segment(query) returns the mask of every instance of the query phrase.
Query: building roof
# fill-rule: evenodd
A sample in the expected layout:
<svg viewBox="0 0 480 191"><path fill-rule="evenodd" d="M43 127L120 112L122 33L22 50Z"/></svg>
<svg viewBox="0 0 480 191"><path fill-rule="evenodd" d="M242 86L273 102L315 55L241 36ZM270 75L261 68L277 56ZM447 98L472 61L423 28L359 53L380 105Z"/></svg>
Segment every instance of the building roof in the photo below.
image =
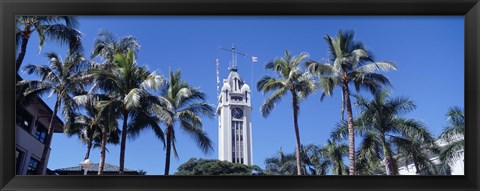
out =
<svg viewBox="0 0 480 191"><path fill-rule="evenodd" d="M82 168L79 164L78 166L63 168L57 169L53 171L58 172L73 172L78 171L80 172L84 170ZM104 168L104 172L118 172L119 170L119 166L107 163L105 163ZM94 172L98 171L99 165L99 163L92 163L88 171L93 172ZM130 168L125 168L124 171L127 172L138 172L137 170L129 169Z"/></svg>

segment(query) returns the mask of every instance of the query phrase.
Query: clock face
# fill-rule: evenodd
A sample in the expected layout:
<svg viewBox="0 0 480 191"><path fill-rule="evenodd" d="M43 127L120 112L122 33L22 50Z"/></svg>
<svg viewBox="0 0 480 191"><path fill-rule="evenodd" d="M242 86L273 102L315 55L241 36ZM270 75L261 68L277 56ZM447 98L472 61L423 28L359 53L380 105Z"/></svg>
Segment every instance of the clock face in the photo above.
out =
<svg viewBox="0 0 480 191"><path fill-rule="evenodd" d="M238 119L242 118L243 114L243 113L242 109L238 108L234 108L232 111L232 116L237 119Z"/></svg>

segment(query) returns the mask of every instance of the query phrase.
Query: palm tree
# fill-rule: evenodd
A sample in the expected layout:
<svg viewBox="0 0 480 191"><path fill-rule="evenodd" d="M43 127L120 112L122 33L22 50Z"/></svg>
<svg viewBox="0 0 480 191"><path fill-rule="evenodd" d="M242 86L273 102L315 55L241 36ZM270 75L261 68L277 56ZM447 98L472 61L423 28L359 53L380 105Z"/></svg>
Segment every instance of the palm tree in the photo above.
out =
<svg viewBox="0 0 480 191"><path fill-rule="evenodd" d="M355 168L357 175L386 175L385 168L381 161L382 157L382 147L381 142L378 137L376 131L372 130L364 132L358 151L356 153L356 159ZM357 121L354 121L354 125L358 123ZM344 122L343 126L348 127ZM348 130L345 129L345 135Z"/></svg>
<svg viewBox="0 0 480 191"><path fill-rule="evenodd" d="M114 60L114 56L119 53L125 54L129 51L131 51L136 55L140 47L139 42L132 36L127 36L120 38L116 38L114 34L111 33L106 30L102 30L98 35L94 43L94 47L90 57L94 58L99 56L105 60L104 64L113 64Z"/></svg>
<svg viewBox="0 0 480 191"><path fill-rule="evenodd" d="M78 95L73 98L76 104L83 107L85 110L85 114L81 114L77 112L73 113L73 116L68 117L64 127L66 134L70 136L76 135L87 144L87 151L85 159L89 158L90 149L93 147L100 147L100 161L98 175L102 175L103 173L106 153L106 146L107 142L115 145L119 143L119 135L117 118L118 119L118 113L108 110L110 109L108 104L111 98L103 94L91 94L86 94Z"/></svg>
<svg viewBox="0 0 480 191"><path fill-rule="evenodd" d="M81 32L74 28L77 24L75 17L67 16L20 16L16 18L16 40L17 48L20 44L20 51L17 57L16 62L16 71L18 72L21 66L27 50L27 45L32 33L36 32L38 34L40 51L44 44L46 38L56 40L62 44L69 44L69 54L72 54L83 51L82 50L81 40L82 36Z"/></svg>
<svg viewBox="0 0 480 191"><path fill-rule="evenodd" d="M376 145L372 148L381 149L380 157L382 157L384 162L387 175L398 175L397 163L393 156L393 143L392 139L405 139L409 137L417 137L427 143L433 143L434 140L423 123L416 120L404 118L400 116L414 110L416 107L412 100L402 97L391 98L389 91L383 91L370 101L360 96L355 96L356 100L356 105L361 111L359 118L358 116L357 129L358 133L363 136L368 145ZM334 137L342 137L346 133L344 125L333 132ZM367 148L371 150L372 146L361 146L362 148Z"/></svg>
<svg viewBox="0 0 480 191"><path fill-rule="evenodd" d="M266 168L265 171L266 174L275 175L294 175L297 173L296 168L296 158L294 154L286 154L281 147L279 153L278 151L278 156L268 157L270 158L265 159Z"/></svg>
<svg viewBox="0 0 480 191"><path fill-rule="evenodd" d="M90 154L91 150L94 145L98 145L96 144L98 143L93 141L98 141L99 133L100 132L96 129L97 127L95 119L91 118L88 116L80 114L75 114L74 119L74 121L69 123L70 122L65 123L64 128L64 132L68 137L77 136L83 143L87 145L87 150L85 155L84 160L89 159Z"/></svg>
<svg viewBox="0 0 480 191"><path fill-rule="evenodd" d="M175 123L179 123L180 127L186 132L189 133L196 142L202 151L206 153L213 149L211 141L203 130L203 126L201 118L202 116L206 116L210 118L214 117L214 108L206 102L205 94L197 89L191 86L185 81L181 79L181 73L178 69L176 72L169 71L169 78L165 85L162 88L158 98L163 110L159 116L160 119L165 123L166 127L165 133L166 137L166 148L165 175L169 174L171 149L173 149L175 155L178 156L176 151L175 142L176 142L175 135Z"/></svg>
<svg viewBox="0 0 480 191"><path fill-rule="evenodd" d="M333 173L334 174L338 175L342 175L347 171L347 167L346 166L343 162L343 157L348 155L348 145L344 144L337 144L337 142L332 140L328 139L326 144L322 146L319 150L318 154L327 161L329 161L329 166L331 166Z"/></svg>
<svg viewBox="0 0 480 191"><path fill-rule="evenodd" d="M439 137L442 141L443 140L448 144L441 150L440 157L441 161L451 165L458 159L462 157L462 152L464 148L465 143L463 138L465 131L465 120L464 109L457 107L450 107L447 113L447 119L449 124L444 130Z"/></svg>
<svg viewBox="0 0 480 191"><path fill-rule="evenodd" d="M313 61L306 63L308 67L308 71L316 76L321 78L319 85L323 91L322 95L322 99L327 95L332 95L334 87L340 86L342 90L342 113L341 117L343 121L344 106L346 105L347 113L347 119L349 134L349 175L355 175L355 160L355 151L354 132L352 106L351 107L349 84L353 83L357 92L361 89L365 89L369 91L374 95L378 94L383 86L389 86L390 82L385 76L375 72L379 70L387 71L396 69L395 65L390 62L373 62L373 59L369 56L362 43L354 40L354 31L341 32L341 29L335 39L327 35L325 38L330 50L331 58L328 64L321 64Z"/></svg>
<svg viewBox="0 0 480 191"><path fill-rule="evenodd" d="M99 87L106 93L113 93L117 97L104 102L103 100L102 104L109 112L117 114L123 118L123 124L121 142L120 162L119 173L123 175L124 167L124 162L126 142L126 137L131 131L134 138L140 131L146 127L151 127L154 131L159 139L163 140L163 132L157 124L155 120L146 120L137 126L128 125L128 114L134 115L135 107L139 108L148 99L137 100L134 108L130 103L128 109L125 108L126 104L133 101L131 96L128 100L124 99L127 92L134 91L132 95L143 95L143 99L152 95L142 90L147 89L158 89L163 77L154 73L149 74L145 67L137 67L135 58L140 46L137 40L132 36L128 36L117 39L114 35L106 30L102 30L98 35L94 43L94 47L91 54L91 58L101 57L104 61L102 65L96 65L94 69L87 76L90 80L95 79L92 90ZM147 113L151 112L152 107L145 107L144 113L144 117L150 116ZM109 72L115 73L116 76L105 77L102 75ZM118 59L130 62L121 64L116 63ZM133 72L137 75L130 76L127 72ZM135 124L137 121L131 121L131 124ZM152 86L147 88L148 82ZM138 89L140 83L142 87ZM123 81L125 80L133 80L131 81ZM136 91L141 89L141 91Z"/></svg>
<svg viewBox="0 0 480 191"><path fill-rule="evenodd" d="M120 161L119 174L124 174L124 166L126 143L127 134L133 126L128 124L134 124L136 121L129 121L130 117L134 115L137 110L143 110L149 114L153 113L153 97L149 90L158 90L163 82L163 77L154 72L149 72L145 67L137 65L134 51L130 50L126 53L116 53L114 57L113 62L108 64L109 66L105 68L105 64L98 64L92 67L83 77L85 81L94 82L90 92L98 91L104 94L109 98L101 101L102 107L111 115L117 116L122 119L122 123L120 143ZM163 131L155 124L148 124L149 127L154 128L154 131L159 138L163 137ZM148 122L153 122L149 120ZM162 132L162 134L157 133Z"/></svg>
<svg viewBox="0 0 480 191"><path fill-rule="evenodd" d="M42 174L43 170L45 167L46 157L49 150L53 133L53 122L61 105L64 116L68 116L72 114L72 108L76 108L72 98L72 94L83 90L83 86L80 82L79 78L80 78L79 72L83 67L86 64L83 58L77 54L67 56L63 62L61 60L57 54L51 52L46 54L50 62L50 66L42 65L39 66L35 65L29 65L25 66L25 71L29 74L34 73L40 77L40 80L22 80L16 84L21 88L25 88L23 93L26 97L30 95L41 95L50 91L49 97L55 94L56 96L54 108L50 122L40 162L36 174Z"/></svg>
<svg viewBox="0 0 480 191"><path fill-rule="evenodd" d="M438 155L440 151L435 143L433 138L429 138L428 140L421 139L423 138L417 136L413 137L392 137L392 141L398 149L398 155L399 160L403 160L405 162L405 166L408 166L409 162L412 162L415 168L415 173L418 175L422 174L427 175L437 175L441 173L435 164L430 159L432 155Z"/></svg>
<svg viewBox="0 0 480 191"><path fill-rule="evenodd" d="M301 146L299 129L298 124L299 103L315 90L315 84L310 79L309 75L300 70L300 66L304 59L308 58L308 54L302 53L292 58L289 52L285 51L285 58L277 58L272 62L267 63L265 68L274 72L278 75L277 78L269 76L265 76L257 82L257 90L262 92L264 94L273 91L272 95L266 99L260 109L263 117L267 117L271 112L275 106L287 92L291 92L295 135L296 139L296 151L297 175L301 175Z"/></svg>
<svg viewBox="0 0 480 191"><path fill-rule="evenodd" d="M94 141L95 145L99 145L100 149L100 161L99 166L98 175L102 175L104 168L106 153L106 146L107 142L113 144L118 144L120 139L119 135L118 124L119 113L111 110L114 109L111 103L115 103L112 98L107 95L103 94L95 94L91 93L87 94L78 95L74 97L75 103L84 107L86 110L87 115L82 115L76 116L73 120L73 126L72 130L76 130L75 127L75 123L80 124L80 128L76 128L84 133L86 126L86 131L92 131L93 137L88 137L87 141ZM67 124L70 122L67 120ZM68 130L68 124L66 129ZM79 129L83 127L84 129Z"/></svg>
<svg viewBox="0 0 480 191"><path fill-rule="evenodd" d="M318 153L320 153L322 148L318 147L319 146L312 144L310 144L305 146L301 146L302 150L301 155L302 153L302 171L303 171L305 175L326 175L327 173L328 168L332 163L331 161L325 158L321 155Z"/></svg>
<svg viewBox="0 0 480 191"><path fill-rule="evenodd" d="M301 159L302 165L301 170L304 175L326 175L328 168L331 164L331 161L325 160L319 153L320 148L312 143L308 145L301 145ZM296 153L284 153L282 147L276 156L270 157L265 160L266 165L266 169L265 173L271 175L293 175L297 174L296 163Z"/></svg>

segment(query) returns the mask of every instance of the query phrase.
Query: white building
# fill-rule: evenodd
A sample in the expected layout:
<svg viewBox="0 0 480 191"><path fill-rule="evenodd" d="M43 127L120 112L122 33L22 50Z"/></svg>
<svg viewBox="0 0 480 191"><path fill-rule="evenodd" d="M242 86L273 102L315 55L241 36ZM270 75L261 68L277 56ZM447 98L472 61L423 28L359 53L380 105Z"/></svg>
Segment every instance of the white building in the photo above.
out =
<svg viewBox="0 0 480 191"><path fill-rule="evenodd" d="M217 109L219 126L219 160L229 161L235 163L242 163L248 165L252 165L252 133L251 112L252 110L250 96L251 92L249 86L242 79L238 73L237 64L233 64L229 73L228 78L223 80L223 86L218 97L218 105Z"/></svg>

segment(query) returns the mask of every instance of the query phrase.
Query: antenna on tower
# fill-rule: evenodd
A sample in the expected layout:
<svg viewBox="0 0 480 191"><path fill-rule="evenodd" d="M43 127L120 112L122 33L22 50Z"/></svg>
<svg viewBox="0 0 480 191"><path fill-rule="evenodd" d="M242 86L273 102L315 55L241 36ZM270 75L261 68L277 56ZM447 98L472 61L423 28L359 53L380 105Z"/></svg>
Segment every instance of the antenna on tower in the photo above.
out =
<svg viewBox="0 0 480 191"><path fill-rule="evenodd" d="M235 47L234 43L232 43L232 48L230 49L225 48L221 47L219 48L223 50L230 51L232 54L232 59L231 66L229 67L230 71L231 69L235 69L236 71L237 67L237 55L240 55L246 57L247 55L246 53L242 53L237 51Z"/></svg>
<svg viewBox="0 0 480 191"><path fill-rule="evenodd" d="M217 90L217 100L220 94L220 86L219 82L220 84L219 73L220 75L219 66L219 60L217 57L216 62L216 74Z"/></svg>

